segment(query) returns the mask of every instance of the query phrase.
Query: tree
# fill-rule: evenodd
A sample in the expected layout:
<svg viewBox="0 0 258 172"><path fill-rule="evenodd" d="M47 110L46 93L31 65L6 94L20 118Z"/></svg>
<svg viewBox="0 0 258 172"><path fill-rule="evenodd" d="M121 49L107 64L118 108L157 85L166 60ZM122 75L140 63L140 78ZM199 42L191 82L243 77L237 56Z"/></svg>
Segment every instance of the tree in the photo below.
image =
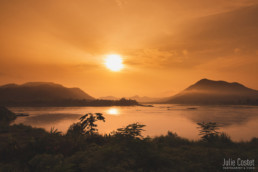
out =
<svg viewBox="0 0 258 172"><path fill-rule="evenodd" d="M138 123L132 123L134 124L130 124L124 128L118 128L116 132L116 134L120 135L133 137L136 138L142 138L143 136L141 134L142 131L144 131L143 128L144 127L147 125L142 125Z"/></svg>
<svg viewBox="0 0 258 172"><path fill-rule="evenodd" d="M62 135L62 132L61 131L57 131L59 130L54 128L54 127L51 127L50 132L51 135L60 136Z"/></svg>
<svg viewBox="0 0 258 172"><path fill-rule="evenodd" d="M105 122L105 118L104 118L103 114L99 113L94 113L96 114L91 113L87 113L89 114L86 114L80 118L80 122L74 124L69 127L67 134L72 134L85 135L83 134L89 135L87 134L92 135L98 131L97 126L98 125L94 123L99 120Z"/></svg>
<svg viewBox="0 0 258 172"><path fill-rule="evenodd" d="M216 122L209 122L207 123L204 122L200 123L196 123L200 126L198 127L200 132L199 135L201 135L201 137L203 141L207 141L208 142L212 140L212 138L215 138L213 137L219 134L219 132L217 131L219 128Z"/></svg>

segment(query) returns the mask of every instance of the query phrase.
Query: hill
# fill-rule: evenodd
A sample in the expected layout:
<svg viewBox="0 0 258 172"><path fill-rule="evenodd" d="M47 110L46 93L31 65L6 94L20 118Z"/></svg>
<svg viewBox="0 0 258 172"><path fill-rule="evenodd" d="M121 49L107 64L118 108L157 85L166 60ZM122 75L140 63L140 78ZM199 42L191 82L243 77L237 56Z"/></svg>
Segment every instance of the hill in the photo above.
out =
<svg viewBox="0 0 258 172"><path fill-rule="evenodd" d="M38 102L43 102L41 103L50 102L58 102L68 100L94 100L94 98L89 95L78 88L68 88L58 84L47 82L29 82L21 85L13 84L9 84L1 86L0 87L0 102L2 105L23 104L28 104Z"/></svg>
<svg viewBox="0 0 258 172"><path fill-rule="evenodd" d="M154 98L145 96L141 96L135 95L136 96L129 97L125 97L125 98L130 100L134 100L140 103L148 103L157 102L161 100L161 98ZM98 99L105 100L117 100L122 99L117 97L111 96L107 96L105 97L101 97Z"/></svg>
<svg viewBox="0 0 258 172"><path fill-rule="evenodd" d="M110 96L107 96L103 97L99 97L99 99L104 100L119 100L119 98L118 97Z"/></svg>
<svg viewBox="0 0 258 172"><path fill-rule="evenodd" d="M241 84L235 82L231 83L224 81L215 81L207 79L203 79L187 88L178 94L169 98L166 102L167 103L185 104L202 105L211 105L215 104L220 105L258 105L258 91L248 88Z"/></svg>
<svg viewBox="0 0 258 172"><path fill-rule="evenodd" d="M20 85L14 84L9 84L0 86L0 105L5 106L17 106L32 107L36 106L41 107L55 106L58 107L81 106L132 106L139 105L138 101L132 100L123 99L113 100L103 100L95 99L89 95L78 88L68 88L58 84L47 82L31 82Z"/></svg>
<svg viewBox="0 0 258 172"><path fill-rule="evenodd" d="M16 114L7 109L6 107L0 106L0 124L3 125L7 124L11 122L16 119Z"/></svg>

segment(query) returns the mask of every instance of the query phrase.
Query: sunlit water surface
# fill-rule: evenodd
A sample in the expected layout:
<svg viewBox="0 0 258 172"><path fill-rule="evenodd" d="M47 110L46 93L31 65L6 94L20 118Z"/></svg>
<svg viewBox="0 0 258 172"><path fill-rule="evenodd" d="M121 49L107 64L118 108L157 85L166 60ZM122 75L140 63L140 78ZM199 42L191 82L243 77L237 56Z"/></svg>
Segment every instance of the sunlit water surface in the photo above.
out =
<svg viewBox="0 0 258 172"><path fill-rule="evenodd" d="M48 132L53 127L65 133L71 124L78 122L78 119L83 115L87 113L103 113L106 119L106 122L98 122L98 128L100 133L109 133L119 128L124 127L129 124L136 122L146 125L144 135L154 137L152 136L164 135L169 131L176 132L179 136L191 139L199 139L197 122L216 122L221 126L220 131L226 132L232 139L236 141L249 140L254 137L258 137L258 107L250 106L187 106L171 105L155 104L154 107L144 107L140 106L124 107L63 107L11 108L10 109L17 113L28 113L30 116L17 118L15 122L16 124L21 123L35 127L45 128Z"/></svg>

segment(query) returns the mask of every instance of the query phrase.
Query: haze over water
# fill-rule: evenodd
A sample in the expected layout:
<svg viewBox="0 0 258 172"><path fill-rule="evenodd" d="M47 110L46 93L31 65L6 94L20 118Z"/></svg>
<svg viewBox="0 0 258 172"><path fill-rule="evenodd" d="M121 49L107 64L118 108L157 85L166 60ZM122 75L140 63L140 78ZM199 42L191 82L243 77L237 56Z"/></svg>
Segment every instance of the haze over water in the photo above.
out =
<svg viewBox="0 0 258 172"><path fill-rule="evenodd" d="M87 113L103 113L106 119L105 123L101 122L97 123L98 127L100 133L109 133L119 128L124 127L131 123L138 122L146 125L144 135L154 136L164 135L169 131L176 132L179 136L191 139L199 139L198 131L196 122L216 122L221 126L220 131L228 134L233 140L238 141L244 140L245 141L249 140L254 137L258 137L258 125L257 127L258 119L258 107L252 106L183 106L167 104L157 104L152 107L132 106L134 107L67 107L31 108L9 108L16 113L27 113L31 116L25 117L19 117L14 123L21 123L35 127L41 127L49 131L53 127L65 133L70 125L78 121L81 116Z"/></svg>

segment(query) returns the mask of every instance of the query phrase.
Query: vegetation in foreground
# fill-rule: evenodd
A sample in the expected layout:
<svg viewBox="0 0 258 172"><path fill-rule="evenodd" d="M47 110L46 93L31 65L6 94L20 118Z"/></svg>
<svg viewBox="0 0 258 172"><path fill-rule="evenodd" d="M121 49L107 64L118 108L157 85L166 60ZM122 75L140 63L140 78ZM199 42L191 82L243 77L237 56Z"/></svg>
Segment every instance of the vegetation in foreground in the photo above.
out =
<svg viewBox="0 0 258 172"><path fill-rule="evenodd" d="M244 159L258 159L258 139L254 138L248 142L234 142L225 134L217 132L217 128L215 123L199 123L201 139L198 141L192 141L179 137L176 133L168 132L166 136L162 136L151 138L142 136L142 132L145 125L135 123L119 129L107 135L99 135L97 128L96 121L105 121L104 115L98 113L94 114L87 114L81 117L79 123L72 124L65 135L54 128L49 132L39 128L34 128L20 124L18 125L9 125L9 121L0 127L0 171L8 172L9 171L22 171L43 172L47 171L60 172L78 172L82 171L97 172L147 172L156 171L165 172L174 171L178 172L183 171L196 171L200 172L217 171L222 171L222 166L224 159L230 158L235 159L239 158Z"/></svg>

